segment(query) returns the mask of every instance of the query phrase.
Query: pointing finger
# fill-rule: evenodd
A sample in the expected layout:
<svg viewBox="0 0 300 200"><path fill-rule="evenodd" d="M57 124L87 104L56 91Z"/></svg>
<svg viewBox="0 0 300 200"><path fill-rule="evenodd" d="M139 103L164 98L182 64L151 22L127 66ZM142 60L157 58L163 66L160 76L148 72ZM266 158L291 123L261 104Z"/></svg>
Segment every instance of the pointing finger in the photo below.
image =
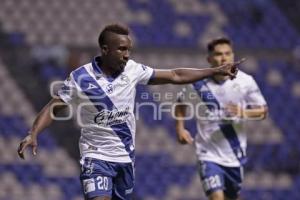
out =
<svg viewBox="0 0 300 200"><path fill-rule="evenodd" d="M238 66L239 65L247 60L246 58L243 58L233 63L234 66Z"/></svg>
<svg viewBox="0 0 300 200"><path fill-rule="evenodd" d="M32 147L34 148L32 150L34 157L37 153L37 146L36 145Z"/></svg>

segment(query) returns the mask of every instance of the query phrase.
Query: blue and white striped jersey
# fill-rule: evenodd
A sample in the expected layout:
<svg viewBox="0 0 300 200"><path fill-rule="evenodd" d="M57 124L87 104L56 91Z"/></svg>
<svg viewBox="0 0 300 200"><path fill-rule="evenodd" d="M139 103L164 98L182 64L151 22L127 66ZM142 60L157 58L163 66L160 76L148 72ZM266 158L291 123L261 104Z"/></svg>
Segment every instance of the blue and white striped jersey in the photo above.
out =
<svg viewBox="0 0 300 200"><path fill-rule="evenodd" d="M147 84L154 73L153 69L144 65L137 63L133 60L129 60L126 65L123 72L114 77L107 77L102 72L96 61L101 57L96 57L93 61L71 72L69 78L64 81L64 85L58 92L59 97L67 103L75 103L77 106L77 120L81 128L81 136L79 141L79 145L82 158L89 157L114 162L132 162L134 159L135 145L135 133L136 129L134 111L136 88L137 84Z"/></svg>
<svg viewBox="0 0 300 200"><path fill-rule="evenodd" d="M180 98L181 102L190 103L190 109L187 109L187 115L191 115L196 116L197 126L197 132L195 140L196 152L199 160L210 161L229 167L237 167L246 162L246 142L247 140L246 133L243 127L245 120L240 119L237 117L229 117L225 108L226 104L235 104L245 108L251 106L259 106L266 105L266 102L259 89L253 77L241 71L239 71L235 79L231 80L227 80L222 83L216 83L213 79L209 78L197 82L184 88Z"/></svg>

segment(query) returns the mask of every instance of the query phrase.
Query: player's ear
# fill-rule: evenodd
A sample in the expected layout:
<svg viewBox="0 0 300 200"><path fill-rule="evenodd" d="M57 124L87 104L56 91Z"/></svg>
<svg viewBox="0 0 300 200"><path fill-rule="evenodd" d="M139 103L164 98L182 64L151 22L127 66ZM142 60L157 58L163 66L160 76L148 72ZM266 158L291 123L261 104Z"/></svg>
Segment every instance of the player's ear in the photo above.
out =
<svg viewBox="0 0 300 200"><path fill-rule="evenodd" d="M101 54L103 55L107 55L108 51L108 46L106 45L102 45L101 48Z"/></svg>

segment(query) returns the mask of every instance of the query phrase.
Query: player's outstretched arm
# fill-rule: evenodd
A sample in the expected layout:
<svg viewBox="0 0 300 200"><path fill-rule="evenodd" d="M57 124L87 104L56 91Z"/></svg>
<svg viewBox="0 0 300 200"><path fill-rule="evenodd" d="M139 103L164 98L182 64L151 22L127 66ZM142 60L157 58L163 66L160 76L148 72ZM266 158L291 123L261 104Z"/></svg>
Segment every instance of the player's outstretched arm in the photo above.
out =
<svg viewBox="0 0 300 200"><path fill-rule="evenodd" d="M53 120L51 114L52 111L54 115L58 112L66 107L66 104L60 99L55 99L53 98L39 113L36 118L31 128L28 133L28 134L20 143L18 149L18 154L20 158L24 159L24 152L27 147L30 146L32 147L32 151L33 155L36 155L37 151L37 135L41 132L48 126L50 125Z"/></svg>
<svg viewBox="0 0 300 200"><path fill-rule="evenodd" d="M175 118L176 124L176 129L177 139L180 144L191 144L193 143L193 139L190 133L186 128L185 130L185 125L184 120L186 107L184 104L178 103L175 107L175 114L176 120Z"/></svg>
<svg viewBox="0 0 300 200"><path fill-rule="evenodd" d="M241 106L230 103L226 105L225 106L225 110L228 115L232 117L237 117L242 119L255 120L262 120L266 118L268 113L268 109L267 105L255 105L257 106L252 105L251 108L242 108Z"/></svg>
<svg viewBox="0 0 300 200"><path fill-rule="evenodd" d="M153 85L160 84L169 84L167 83L176 84L183 84L192 83L205 78L216 75L220 75L229 76L233 79L236 75L237 71L237 66L241 63L245 61L245 59L243 59L238 61L231 64L227 64L212 68L196 69L198 68L178 68L171 70L155 70L155 74L153 78L148 83Z"/></svg>

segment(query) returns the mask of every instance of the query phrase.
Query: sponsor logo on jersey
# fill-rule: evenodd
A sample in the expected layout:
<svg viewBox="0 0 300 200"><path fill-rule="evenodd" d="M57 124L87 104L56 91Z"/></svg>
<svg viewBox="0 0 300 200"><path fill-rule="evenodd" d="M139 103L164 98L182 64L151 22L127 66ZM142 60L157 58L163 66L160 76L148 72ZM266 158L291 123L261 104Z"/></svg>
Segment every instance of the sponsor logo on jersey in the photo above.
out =
<svg viewBox="0 0 300 200"><path fill-rule="evenodd" d="M129 115L129 107L127 107L123 110L119 110L115 109L111 111L109 110L104 109L102 110L95 116L94 121L97 124L101 126L109 126L117 124L121 124L121 123L125 122Z"/></svg>
<svg viewBox="0 0 300 200"><path fill-rule="evenodd" d="M84 192L85 194L91 192L92 192L96 190L95 183L94 179L93 178L89 179L83 180L83 184Z"/></svg>

